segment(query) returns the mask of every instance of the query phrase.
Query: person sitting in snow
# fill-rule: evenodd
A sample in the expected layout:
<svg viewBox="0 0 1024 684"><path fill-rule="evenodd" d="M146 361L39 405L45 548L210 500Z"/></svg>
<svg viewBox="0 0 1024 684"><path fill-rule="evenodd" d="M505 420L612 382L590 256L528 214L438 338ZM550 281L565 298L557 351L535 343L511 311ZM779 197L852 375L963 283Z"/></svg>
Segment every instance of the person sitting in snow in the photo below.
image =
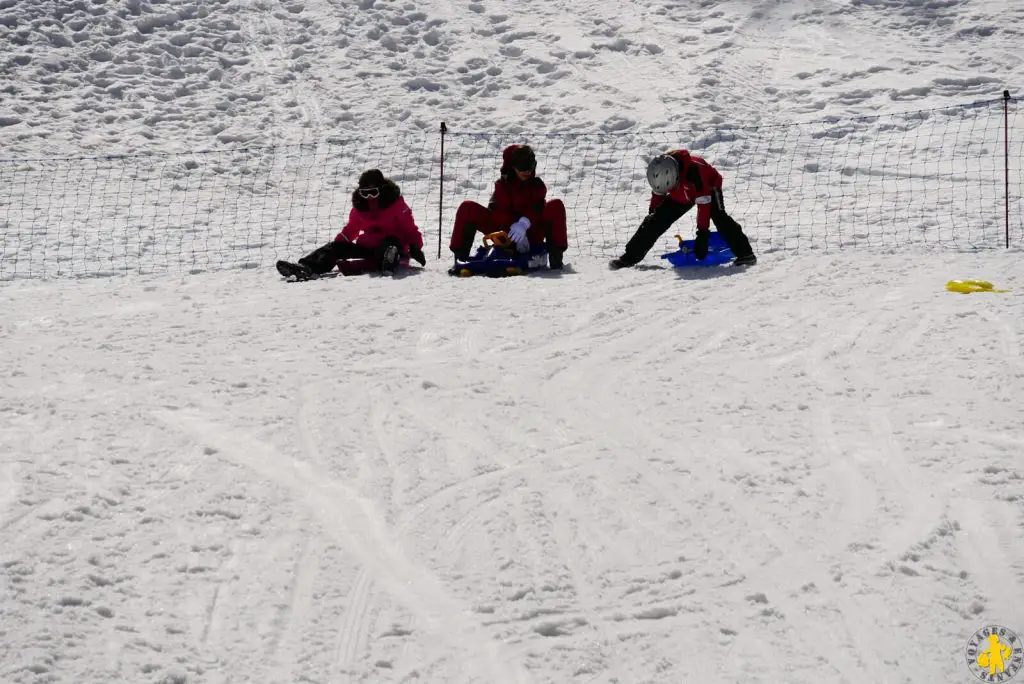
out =
<svg viewBox="0 0 1024 684"><path fill-rule="evenodd" d="M517 144L506 147L503 152L499 179L495 183L489 204L485 207L474 201L463 201L457 209L450 248L457 260L468 260L477 232L487 234L498 231L506 231L520 253L529 252L532 247L546 242L550 269L563 269L563 255L567 248L566 212L563 202L557 199L546 200L547 189L544 183L536 174L537 159L534 150L528 145Z"/></svg>
<svg viewBox="0 0 1024 684"><path fill-rule="evenodd" d="M376 168L360 174L358 186L352 193L352 205L346 226L333 240L295 262L277 261L276 268L284 277L293 276L298 279L308 279L331 271L340 259L368 259L382 272L392 272L403 257L411 257L422 265L426 263L421 232L416 224L411 210L402 196L399 186Z"/></svg>
<svg viewBox="0 0 1024 684"><path fill-rule="evenodd" d="M652 190L649 212L625 247L624 254L610 262L611 269L631 267L641 261L657 240L676 220L697 205L697 229L693 255L699 260L706 259L708 252L709 224L713 221L720 234L735 256L733 265L753 265L757 260L748 239L739 223L725 212L722 191L723 180L721 174L708 162L684 149L678 149L652 158L647 169L647 178Z"/></svg>

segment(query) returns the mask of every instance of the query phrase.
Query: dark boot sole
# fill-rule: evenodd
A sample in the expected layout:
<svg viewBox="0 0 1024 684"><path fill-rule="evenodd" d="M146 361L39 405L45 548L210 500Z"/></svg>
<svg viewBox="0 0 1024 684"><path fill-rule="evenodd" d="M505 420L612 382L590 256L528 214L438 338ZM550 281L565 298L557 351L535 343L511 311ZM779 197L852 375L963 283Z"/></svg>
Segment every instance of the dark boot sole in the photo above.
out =
<svg viewBox="0 0 1024 684"><path fill-rule="evenodd" d="M308 280L316 278L315 274L295 264L284 261L277 261L276 268L280 275L286 278L292 277L298 280Z"/></svg>

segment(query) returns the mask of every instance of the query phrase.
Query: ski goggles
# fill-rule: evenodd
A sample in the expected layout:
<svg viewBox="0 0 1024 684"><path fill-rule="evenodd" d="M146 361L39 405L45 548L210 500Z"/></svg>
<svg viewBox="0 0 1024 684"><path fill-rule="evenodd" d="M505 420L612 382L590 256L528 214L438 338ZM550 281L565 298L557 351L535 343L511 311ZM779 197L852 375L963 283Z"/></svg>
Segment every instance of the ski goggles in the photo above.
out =
<svg viewBox="0 0 1024 684"><path fill-rule="evenodd" d="M380 189L376 187L372 187L370 188L358 188L357 193L358 191L359 196L365 199L374 198L378 198L380 193Z"/></svg>
<svg viewBox="0 0 1024 684"><path fill-rule="evenodd" d="M536 168L536 161L521 161L517 163L513 163L513 168L518 171L523 172L534 172Z"/></svg>

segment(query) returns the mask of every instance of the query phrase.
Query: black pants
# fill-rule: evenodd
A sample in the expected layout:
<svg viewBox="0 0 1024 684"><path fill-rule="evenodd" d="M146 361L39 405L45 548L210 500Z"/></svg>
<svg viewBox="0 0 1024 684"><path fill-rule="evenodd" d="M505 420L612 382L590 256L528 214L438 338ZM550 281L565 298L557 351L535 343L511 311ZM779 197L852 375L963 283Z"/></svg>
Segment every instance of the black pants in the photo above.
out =
<svg viewBox="0 0 1024 684"><path fill-rule="evenodd" d="M374 260L379 266L382 261L384 252L388 245L393 244L399 246L397 241L392 238L388 238L378 247L374 249L345 240L332 241L318 248L309 254L299 259L299 263L309 266L314 273L321 274L331 271L339 260L364 258Z"/></svg>
<svg viewBox="0 0 1024 684"><path fill-rule="evenodd" d="M694 204L683 204L667 197L656 209L645 218L625 248L625 256L634 261L639 262L673 223L693 208ZM752 254L753 250L739 223L726 213L721 189L712 189L711 219L720 234L736 257L742 257Z"/></svg>

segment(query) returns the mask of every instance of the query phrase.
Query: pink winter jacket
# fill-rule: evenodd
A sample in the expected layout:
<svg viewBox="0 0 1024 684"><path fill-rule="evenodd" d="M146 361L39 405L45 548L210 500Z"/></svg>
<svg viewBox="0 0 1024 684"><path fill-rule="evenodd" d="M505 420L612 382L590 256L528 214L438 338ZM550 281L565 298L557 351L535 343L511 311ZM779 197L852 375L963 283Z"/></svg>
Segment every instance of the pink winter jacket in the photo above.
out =
<svg viewBox="0 0 1024 684"><path fill-rule="evenodd" d="M393 203L384 208L369 208L361 210L353 207L350 212L347 224L335 239L351 241L372 249L377 247L388 237L395 237L403 247L403 251L407 256L409 247L423 248L423 239L410 208L402 197L398 197Z"/></svg>

